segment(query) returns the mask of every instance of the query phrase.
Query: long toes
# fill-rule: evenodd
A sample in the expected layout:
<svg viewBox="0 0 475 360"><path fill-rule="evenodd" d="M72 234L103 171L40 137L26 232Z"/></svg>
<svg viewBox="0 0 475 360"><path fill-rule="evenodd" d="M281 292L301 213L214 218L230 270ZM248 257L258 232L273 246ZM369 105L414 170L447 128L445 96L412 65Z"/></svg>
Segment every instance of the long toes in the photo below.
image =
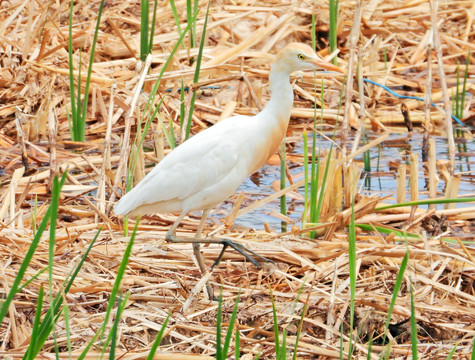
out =
<svg viewBox="0 0 475 360"><path fill-rule="evenodd" d="M261 268L260 262L254 258L256 258L260 260L261 261L268 262L272 262L273 264L273 261L268 259L249 249L241 244L238 243L227 239L226 239L222 241L223 247L223 249L228 246L232 247L235 250L241 254L258 268ZM253 255L254 257L250 256Z"/></svg>

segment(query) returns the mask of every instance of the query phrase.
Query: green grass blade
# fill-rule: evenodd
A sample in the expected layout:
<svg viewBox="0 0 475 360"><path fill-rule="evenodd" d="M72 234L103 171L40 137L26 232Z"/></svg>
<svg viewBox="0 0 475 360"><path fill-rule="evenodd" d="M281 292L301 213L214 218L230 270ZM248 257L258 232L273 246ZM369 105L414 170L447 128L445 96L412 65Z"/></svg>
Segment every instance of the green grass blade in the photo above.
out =
<svg viewBox="0 0 475 360"><path fill-rule="evenodd" d="M443 198L435 199L428 199L413 201L402 203L378 207L375 208L375 211L379 211L389 209L400 207L409 206L419 205L440 204L456 203L475 202L475 197L467 197L463 198L453 198L447 199Z"/></svg>
<svg viewBox="0 0 475 360"><path fill-rule="evenodd" d="M66 336L67 348L69 356L69 359L72 360L72 352L71 333L70 322L69 309L69 305L68 307L66 300L64 303L63 311L65 328Z"/></svg>
<svg viewBox="0 0 475 360"><path fill-rule="evenodd" d="M307 221L307 217L309 209L309 187L308 164L308 137L307 132L308 131L304 130L303 135L303 140L304 162L304 177L305 181L304 192L304 209L302 217L302 228L305 228Z"/></svg>
<svg viewBox="0 0 475 360"><path fill-rule="evenodd" d="M355 224L355 226L362 229L366 231L373 231L375 230L381 233L386 234L390 234L392 233L399 237L403 237L414 238L419 239L419 236L415 234L409 233L408 233L394 229L387 228L382 226L375 226L368 224Z"/></svg>
<svg viewBox="0 0 475 360"><path fill-rule="evenodd" d="M237 329L235 337L235 360L239 360L240 356L240 333L239 329Z"/></svg>
<svg viewBox="0 0 475 360"><path fill-rule="evenodd" d="M180 96L180 133L182 133L183 129L184 122L185 118L186 111L185 104L185 90L184 81L182 77L181 81Z"/></svg>
<svg viewBox="0 0 475 360"><path fill-rule="evenodd" d="M109 301L104 320L103 324L93 337L86 347L82 351L77 360L84 360L90 349L98 337L102 337L108 323L115 300L117 298L121 282L123 278L128 261L130 257L136 234L140 220L140 218L137 218L133 231L131 235L130 240L124 253L123 258L120 264L114 284L110 294Z"/></svg>
<svg viewBox="0 0 475 360"><path fill-rule="evenodd" d="M115 353L117 345L117 336L119 327L119 323L123 312L127 304L128 299L130 294L127 293L123 299L122 296L118 296L116 317L115 317L111 331L105 343L104 350L110 342L109 360L115 360L116 358Z"/></svg>
<svg viewBox="0 0 475 360"><path fill-rule="evenodd" d="M340 337L339 356L339 360L343 360L344 358L344 346L343 342L344 336L343 321L340 326Z"/></svg>
<svg viewBox="0 0 475 360"><path fill-rule="evenodd" d="M372 349L373 343L373 336L371 335L369 340L368 347L367 360L371 360Z"/></svg>
<svg viewBox="0 0 475 360"><path fill-rule="evenodd" d="M413 289L412 282L411 280L410 285L410 291L411 313L411 340L412 354L412 358L413 360L417 360L418 358L418 347L417 326L417 322L415 310Z"/></svg>
<svg viewBox="0 0 475 360"><path fill-rule="evenodd" d="M311 28L312 49L316 49L316 27L315 14L312 13L312 14L311 22L312 20Z"/></svg>
<svg viewBox="0 0 475 360"><path fill-rule="evenodd" d="M337 0L330 0L329 7L330 16L329 17L330 24L329 25L330 29L329 32L329 36L330 52L336 51L337 47L337 39L338 17L338 9L339 1ZM333 64L337 65L337 60L335 56L332 60Z"/></svg>
<svg viewBox="0 0 475 360"><path fill-rule="evenodd" d="M170 0L169 2L172 10L172 12L175 22L179 36L181 37L182 34L181 25L175 2L174 0ZM184 45L183 46L184 48Z"/></svg>
<svg viewBox="0 0 475 360"><path fill-rule="evenodd" d="M325 191L328 174L330 166L332 152L333 150L333 144L332 142L328 153L327 160L325 164L325 167L321 185L320 186L320 192L318 198L317 206L315 212L315 222L318 223L319 221L321 209L322 208Z"/></svg>
<svg viewBox="0 0 475 360"><path fill-rule="evenodd" d="M401 263L400 269L398 273L396 281L394 286L393 293L391 301L388 312L386 321L384 334L386 334L387 329L388 329L391 318L394 308L400 287L401 286L405 271L409 258L409 250L408 250L405 255Z"/></svg>
<svg viewBox="0 0 475 360"><path fill-rule="evenodd" d="M466 96L466 86L469 72L470 58L470 49L467 54L465 68L464 74L464 78L462 90L461 99L460 109L460 113L458 117L461 121L464 117L465 98Z"/></svg>
<svg viewBox="0 0 475 360"><path fill-rule="evenodd" d="M225 360L225 359L222 354L222 338L221 340L222 334L221 335L222 327L222 287L220 290L220 295L218 301L217 319L216 328L216 359L219 360Z"/></svg>
<svg viewBox="0 0 475 360"><path fill-rule="evenodd" d="M170 318L171 316L171 311L170 311L161 328L156 338L153 343L149 353L146 360L153 360L155 354L162 339L167 326Z"/></svg>
<svg viewBox="0 0 475 360"><path fill-rule="evenodd" d="M34 348L29 347L27 353L33 356L33 358L38 354L42 346L49 336L58 318L61 311L61 306L65 296L69 291L84 262L87 257L101 230L100 228L86 250L81 259L68 279L65 280L66 285L61 293L56 295L40 326L38 333L37 340Z"/></svg>
<svg viewBox="0 0 475 360"><path fill-rule="evenodd" d="M308 306L308 299L304 304L304 308L303 308L299 323L299 325L297 331L295 343L292 360L296 360L299 341L304 322L305 316L307 312ZM298 300L303 291L305 283L303 281L302 285L299 290L294 304L294 309L298 302Z"/></svg>
<svg viewBox="0 0 475 360"><path fill-rule="evenodd" d="M148 37L149 33L149 0L141 0L141 7L140 30L140 60L144 61L149 52L148 45L149 45L149 41Z"/></svg>
<svg viewBox="0 0 475 360"><path fill-rule="evenodd" d="M89 92L94 58L101 17L103 11L105 0L102 0L98 11L98 15L92 43L85 87L84 96L81 98L81 53L79 57L80 61L79 63L78 74L77 95L75 94L74 87L74 66L73 62L72 29L73 7L74 5L73 0L70 1L69 23L69 32L68 49L70 90L71 110L71 116L68 115L68 121L70 124L71 137L73 141L84 141L85 135L85 130L87 111Z"/></svg>
<svg viewBox="0 0 475 360"><path fill-rule="evenodd" d="M35 252L43 233L44 232L49 221L51 216L52 209L51 204L44 217L40 223L38 229L22 262L8 294L4 301L0 305L0 323L2 323L5 316L11 303L19 288L27 268Z"/></svg>
<svg viewBox="0 0 475 360"><path fill-rule="evenodd" d="M87 110L89 99L89 91L90 87L93 64L94 62L95 52L101 19L105 3L105 0L101 0L101 2L98 11L98 15L92 43L90 56L85 87L84 96L82 105L81 118L81 123L83 124L81 127L81 132L80 141L84 141L85 133L85 126L86 120Z"/></svg>
<svg viewBox="0 0 475 360"><path fill-rule="evenodd" d="M270 289L270 293L272 306L273 322L274 334L275 340L275 344L276 358L278 359L280 356L280 351L279 330L278 325L277 314L275 304L273 296L272 289Z"/></svg>
<svg viewBox="0 0 475 360"><path fill-rule="evenodd" d="M210 1L208 1L204 22L201 39L195 68L194 79L194 84L198 83L202 60L205 40L206 40L206 34L208 18L209 13ZM187 122L185 137L185 139L188 139L190 134L195 102L196 100L196 90L194 90L192 95ZM187 0L190 1L192 0Z"/></svg>
<svg viewBox="0 0 475 360"><path fill-rule="evenodd" d="M41 285L38 295L36 310L32 329L31 334L30 347L34 347L36 343L38 331L39 331L39 326L41 322L41 316L43 304L44 294L44 289ZM32 359L32 357L28 357L28 359Z"/></svg>
<svg viewBox="0 0 475 360"><path fill-rule="evenodd" d="M226 359L228 354L229 348L231 342L234 326L236 319L238 308L240 297L240 292L237 297L234 305L233 312L230 319L228 329L226 335L222 353L223 359Z"/></svg>
<svg viewBox="0 0 475 360"><path fill-rule="evenodd" d="M186 0L186 9L187 19L187 23L193 25L191 26L190 39L190 44L191 48L194 48L195 46L195 27L193 24L196 20L197 19L193 19L193 12L191 0Z"/></svg>
<svg viewBox="0 0 475 360"><path fill-rule="evenodd" d="M349 232L348 236L349 244L349 263L350 285L350 332L353 330L354 320L356 285L356 242L355 221L354 206L354 202L352 202L352 207L351 218L349 226ZM350 335L350 342L352 340Z"/></svg>
<svg viewBox="0 0 475 360"><path fill-rule="evenodd" d="M458 61L457 60L456 80L456 86L455 95L452 100L453 100L453 104L452 109L456 117L460 119L460 94L459 90L460 84L460 65Z"/></svg>
<svg viewBox="0 0 475 360"><path fill-rule="evenodd" d="M287 358L286 346L286 341L287 331L284 329L282 336L282 343L281 348L279 352L279 360L286 360Z"/></svg>
<svg viewBox="0 0 475 360"><path fill-rule="evenodd" d="M153 44L154 36L156 25L156 18L158 6L158 1L156 0L154 2L154 8L152 22L150 33L150 36L148 48L148 53L151 54L153 50Z"/></svg>
<svg viewBox="0 0 475 360"><path fill-rule="evenodd" d="M285 139L281 142L280 149L280 188L281 190L285 189L286 185L286 143ZM281 214L287 215L286 200L286 196L285 194L280 197L280 206ZM281 231L286 233L287 229L287 223L283 221L281 223Z"/></svg>
<svg viewBox="0 0 475 360"><path fill-rule="evenodd" d="M49 268L45 267L39 271L28 280L20 287L19 287L17 292L21 292L25 288L31 283L35 280L43 273Z"/></svg>
<svg viewBox="0 0 475 360"><path fill-rule="evenodd" d="M180 44L182 43L185 36L190 29L192 23L188 23L186 27L180 36L177 42L171 51L169 56L163 65L151 91L145 107L143 114L143 118L148 118L154 111L153 104L162 78L169 65L175 54Z"/></svg>
<svg viewBox="0 0 475 360"><path fill-rule="evenodd" d="M456 346L455 344L448 356L446 360L451 360L457 348L457 344Z"/></svg>
<svg viewBox="0 0 475 360"><path fill-rule="evenodd" d="M137 144L137 151L131 156L133 156L131 161L129 161L127 175L126 190L128 191L132 188L134 175L134 170L137 164L140 150L142 146L145 139L147 133L151 125L152 121L157 114L165 98L166 97L162 97L159 103L156 107L154 112L151 117L148 118L146 122L143 130L142 130L140 139L138 141L139 131L137 131L134 140L134 144ZM142 119L140 119L136 127L140 128L141 126Z"/></svg>
<svg viewBox="0 0 475 360"><path fill-rule="evenodd" d="M76 138L75 125L78 117L77 113L78 109L76 105L76 97L74 87L74 73L73 52L73 48L72 41L73 43L72 26L73 10L74 0L70 1L69 23L68 30L69 28L68 49L69 71L70 92L71 110L71 115L68 111L68 118L69 126L71 134L71 137L74 141Z"/></svg>

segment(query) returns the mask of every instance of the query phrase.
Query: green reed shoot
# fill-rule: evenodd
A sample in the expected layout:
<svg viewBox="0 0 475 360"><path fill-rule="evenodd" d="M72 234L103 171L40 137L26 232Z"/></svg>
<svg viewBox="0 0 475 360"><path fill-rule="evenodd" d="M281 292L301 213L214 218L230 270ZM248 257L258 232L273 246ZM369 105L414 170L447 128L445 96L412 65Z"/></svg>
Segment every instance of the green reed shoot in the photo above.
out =
<svg viewBox="0 0 475 360"><path fill-rule="evenodd" d="M157 9L158 1L156 0L154 2L154 7L151 28L149 29L150 25L149 24L149 4L150 4L149 0L141 0L141 8L140 31L140 59L145 62L147 55L152 53L153 47L153 39L155 30Z"/></svg>
<svg viewBox="0 0 475 360"><path fill-rule="evenodd" d="M170 63L183 40L186 35L190 30L191 26L189 22L181 34L177 42L172 49L167 59L163 65L151 91L144 109L143 116L144 119L153 118L153 114L157 114L157 109L154 105L159 86L162 78ZM196 18L196 14L194 19Z"/></svg>
<svg viewBox="0 0 475 360"><path fill-rule="evenodd" d="M21 282L37 248L48 223L49 222L54 208L57 208L58 204L51 204L41 222L26 254L19 268L16 276L4 301L0 303L0 324L2 322L14 297L19 290ZM64 173L59 183L54 182L53 185L52 194L54 194L54 201L59 201L59 194L62 186L66 178L66 173Z"/></svg>
<svg viewBox="0 0 475 360"><path fill-rule="evenodd" d="M354 201L352 201L351 217L350 219L348 237L349 247L349 251L348 255L349 259L350 291L350 322L349 349L348 351L350 358L353 351L353 338L352 334L354 327L355 302L356 288L356 241L355 220L354 205Z"/></svg>
<svg viewBox="0 0 475 360"><path fill-rule="evenodd" d="M410 281L410 294L411 316L411 336L412 358L413 360L417 360L418 358L418 347L417 326L417 322L414 301L414 297L412 281Z"/></svg>
<svg viewBox="0 0 475 360"><path fill-rule="evenodd" d="M34 206L32 214L32 226L33 236L37 235L36 234L37 218L38 203L37 200L37 194L35 194L34 202Z"/></svg>
<svg viewBox="0 0 475 360"><path fill-rule="evenodd" d="M304 307L302 311L296 336L296 339L293 353L292 360L296 360L297 358L297 353L299 341L303 326L306 313L307 313L308 305L308 301L304 302ZM301 287L300 287L295 300L294 303L294 310L303 291L305 284L306 283L302 283Z"/></svg>
<svg viewBox="0 0 475 360"><path fill-rule="evenodd" d="M240 333L239 328L236 332L235 339L235 358L236 360L240 358Z"/></svg>
<svg viewBox="0 0 475 360"><path fill-rule="evenodd" d="M64 324L66 336L66 341L68 353L70 358L72 358L71 354L72 354L71 332L70 324L69 307L66 301L64 303L63 310Z"/></svg>
<svg viewBox="0 0 475 360"><path fill-rule="evenodd" d="M373 336L371 335L368 343L368 347L367 360L371 360L372 349L373 343Z"/></svg>
<svg viewBox="0 0 475 360"><path fill-rule="evenodd" d="M446 359L447 360L451 360L457 348L457 345L454 345L454 346Z"/></svg>
<svg viewBox="0 0 475 360"><path fill-rule="evenodd" d="M115 352L117 345L117 338L119 327L119 323L124 309L127 304L127 301L130 294L126 294L125 297L119 296L117 302L117 309L115 318L113 324L111 328L110 336L110 345L109 360L115 360L116 358ZM108 344L109 340L105 343ZM104 345L104 350L106 348Z"/></svg>
<svg viewBox="0 0 475 360"><path fill-rule="evenodd" d="M206 33L208 18L209 13L210 1L208 1L207 9L206 11L202 33L198 54L196 62L193 82L194 84L198 83L202 60L203 53L206 37ZM190 105L187 122L185 135L185 139L188 139L190 134L191 129L192 119L197 93L197 89L194 89L191 100ZM195 0L195 9L198 10L198 6ZM190 0L186 3L191 2Z"/></svg>
<svg viewBox="0 0 475 360"><path fill-rule="evenodd" d="M317 210L317 205L318 183L320 168L320 145L318 152L318 160L317 155L316 147L317 138L315 130L313 132L312 144L311 163L310 192L309 211L309 222L313 223L317 223L319 218L319 210ZM317 125L317 101L314 101L314 111L313 128L316 129ZM316 237L316 232L312 231L309 235L311 239ZM322 78L321 99L323 99L323 80ZM323 101L322 103L322 112L323 110ZM315 95L316 93L316 85L315 87ZM321 117L322 122L323 117Z"/></svg>
<svg viewBox="0 0 475 360"><path fill-rule="evenodd" d="M190 42L191 48L197 47L196 46L196 19L193 14L197 14L199 10L199 0L194 0L192 4L192 0L186 0L186 6L187 22L191 22L192 24L190 35Z"/></svg>
<svg viewBox="0 0 475 360"><path fill-rule="evenodd" d="M41 286L38 294L36 310L32 329L32 334L37 334L38 332L41 321L41 317L43 305L44 294L44 290L43 286ZM37 341L37 337L31 337L29 348L30 347L35 347ZM33 357L31 356L25 356L24 359L33 359Z"/></svg>
<svg viewBox="0 0 475 360"><path fill-rule="evenodd" d="M185 87L183 77L181 81L180 96L180 134L182 134L183 128L185 121L186 110L185 101Z"/></svg>
<svg viewBox="0 0 475 360"><path fill-rule="evenodd" d="M318 224L324 196L333 149L333 142L331 143L327 158L321 183L319 183L320 173L320 144L317 157L316 145L317 139L315 131L313 131L313 135L310 177L310 189L306 186L306 198L310 197L309 199L305 204L303 221L304 225L314 224ZM320 127L323 128L323 114L324 92L324 83L322 78L321 87L321 104L322 104L320 120ZM341 108L343 96L344 82L340 94L340 100L338 108L338 114ZM313 124L315 130L316 128L316 117L317 105L315 100L314 111L314 120ZM313 231L309 234L309 238L315 238L317 232ZM308 162L308 152L304 148L305 162ZM303 165L307 175L308 169L308 164ZM333 138L335 138L337 127L335 127L333 133ZM307 214L308 214L309 221L306 224ZM306 183L308 184L308 177L306 177ZM307 141L305 137L303 141Z"/></svg>
<svg viewBox="0 0 475 360"><path fill-rule="evenodd" d="M140 220L140 218L137 218L134 228L120 264L114 284L109 297L108 307L107 307L104 320L101 326L94 335L90 341L83 350L79 356L77 360L84 360L91 348L94 344L98 338L102 339L105 333L105 331L112 313L112 309L119 294L120 285L125 273L126 268L130 257L135 239L136 234Z"/></svg>
<svg viewBox="0 0 475 360"><path fill-rule="evenodd" d="M426 199L414 201L411 201L403 203L388 205L375 208L375 211L380 211L400 207L409 206L424 205L437 204L460 203L471 202L475 202L475 197L465 197L463 198L452 198L448 199L444 198L436 199Z"/></svg>
<svg viewBox="0 0 475 360"><path fill-rule="evenodd" d="M280 146L280 167L281 165L280 172L281 176L280 177L280 188L281 190L285 188L286 186L286 142L284 138ZM286 200L286 196L284 193L280 198L280 204L281 214L286 215L287 215ZM282 220L281 227L282 232L286 232L287 230L287 224L284 220L283 222Z"/></svg>
<svg viewBox="0 0 475 360"><path fill-rule="evenodd" d="M371 161L370 150L366 150L363 155L364 169L367 172L371 172ZM363 145L366 145L368 141L367 140L367 136L366 133L363 137Z"/></svg>
<svg viewBox="0 0 475 360"><path fill-rule="evenodd" d="M408 233L395 229L387 228L382 226L378 226L370 224L355 224L356 227L360 228L365 231L376 231L382 234L389 234L393 233L395 235L399 237L404 237L417 239L421 238L418 235L410 233Z"/></svg>
<svg viewBox="0 0 475 360"><path fill-rule="evenodd" d="M270 292L272 307L273 321L274 333L275 349L276 355L275 360L287 360L286 344L286 340L287 332L284 328L282 335L282 344L280 344L279 333L279 329L277 317L277 313L273 296L272 290L271 288Z"/></svg>
<svg viewBox="0 0 475 360"><path fill-rule="evenodd" d="M145 139L145 137L151 125L153 118L155 118L160 107L163 102L164 98L163 97L160 101L151 117L148 118L141 133L140 140L139 137L140 132L137 130L135 137L134 142L137 146L137 151L131 155L132 157L128 164L127 181L127 192L132 188L133 182L134 170L137 165L138 160L139 152ZM163 131L166 137L170 136L166 131L166 130L161 121L162 128L162 132ZM140 118L137 125L137 128L141 129L142 123L143 118ZM170 124L170 129L174 128Z"/></svg>
<svg viewBox="0 0 475 360"><path fill-rule="evenodd" d="M330 14L329 21L329 38L330 52L336 51L337 47L337 40L338 18L338 14L339 0L329 0L329 10ZM337 59L335 56L332 60L334 65L337 65Z"/></svg>
<svg viewBox="0 0 475 360"><path fill-rule="evenodd" d="M339 353L339 360L343 360L344 358L344 344L343 340L344 338L344 334L343 321L340 326L340 336Z"/></svg>
<svg viewBox="0 0 475 360"><path fill-rule="evenodd" d="M69 38L68 42L69 64L70 99L71 101L71 113L68 112L68 119L72 140L75 141L83 142L85 138L85 131L87 110L89 98L89 92L96 45L102 13L104 8L105 0L101 0L92 43L86 80L84 93L81 97L81 52L79 56L79 62L77 88L77 94L76 96L74 85L73 41L72 26L74 1L72 0L70 2L69 27Z"/></svg>
<svg viewBox="0 0 475 360"><path fill-rule="evenodd" d="M146 360L153 360L155 357L156 352L160 343L162 339L168 323L171 316L171 310L161 327L160 330L157 335L151 348Z"/></svg>
<svg viewBox="0 0 475 360"><path fill-rule="evenodd" d="M466 93L466 86L469 72L470 58L470 51L469 51L466 58L465 68L463 80L462 89L460 93L460 67L461 66L457 65L457 73L456 90L456 94L452 97L453 105L452 103L453 109L453 113L458 119L463 119Z"/></svg>
<svg viewBox="0 0 475 360"><path fill-rule="evenodd" d="M303 144L304 166L304 178L305 182L304 189L304 209L303 213L302 218L303 227L305 227L309 206L309 186L308 163L308 137L307 132L304 128L303 135Z"/></svg>
<svg viewBox="0 0 475 360"><path fill-rule="evenodd" d="M470 51L469 51L466 58L465 68L463 82L462 86L462 90L460 92L460 67L458 63L457 68L456 91L455 96L452 96L452 112L458 119L462 120L464 117L464 112L466 93L466 85L468 76L468 72L470 63ZM457 146L459 153L464 153L468 152L466 143L457 143ZM456 137L463 137L463 130L456 128L454 132ZM466 160L468 169L470 172L470 165L469 158L465 156ZM463 165L459 164L460 171L463 171ZM460 155L459 160L462 160Z"/></svg>
<svg viewBox="0 0 475 360"><path fill-rule="evenodd" d="M35 339L34 343L31 342L24 356L24 359L35 359L37 355L50 335L54 328L55 323L59 320L60 315L62 311L62 307L65 296L69 291L95 242L101 231L100 228L89 245L78 263L73 269L72 271L65 280L60 291L54 298L50 305L50 306L43 319L36 327L30 337Z"/></svg>
<svg viewBox="0 0 475 360"><path fill-rule="evenodd" d="M229 323L227 331L224 340L224 344L222 341L222 288L218 302L217 322L216 327L216 360L226 360L228 354L233 332L234 325L236 320L238 307L240 298L240 293L236 298L232 314ZM237 340L236 343L238 345Z"/></svg>
<svg viewBox="0 0 475 360"><path fill-rule="evenodd" d="M386 333L389 327L389 325L394 308L396 301L404 276L407 265L409 258L409 251L408 249L401 263L400 269L398 273L396 281L394 285L392 297L388 311L385 327L384 333L386 338Z"/></svg>

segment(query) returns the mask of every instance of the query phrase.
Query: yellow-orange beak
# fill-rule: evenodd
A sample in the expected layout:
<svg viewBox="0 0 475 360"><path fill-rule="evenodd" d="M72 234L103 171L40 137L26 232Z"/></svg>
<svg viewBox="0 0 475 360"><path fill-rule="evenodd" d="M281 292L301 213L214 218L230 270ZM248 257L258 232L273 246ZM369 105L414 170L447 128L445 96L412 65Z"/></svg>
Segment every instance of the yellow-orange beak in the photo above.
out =
<svg viewBox="0 0 475 360"><path fill-rule="evenodd" d="M318 56L314 58L312 62L316 67L326 69L324 70L335 71L341 73L345 73L340 67L336 66L329 62L328 62Z"/></svg>

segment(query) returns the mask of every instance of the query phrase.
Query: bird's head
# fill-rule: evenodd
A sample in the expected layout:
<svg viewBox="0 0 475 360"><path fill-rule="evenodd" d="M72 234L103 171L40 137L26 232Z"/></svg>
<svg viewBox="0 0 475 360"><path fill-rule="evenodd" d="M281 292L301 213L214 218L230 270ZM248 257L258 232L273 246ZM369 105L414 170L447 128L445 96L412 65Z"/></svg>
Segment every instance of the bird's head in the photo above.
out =
<svg viewBox="0 0 475 360"><path fill-rule="evenodd" d="M295 71L306 70L315 70L322 69L344 73L344 71L338 67L326 61L322 58L308 45L301 43L291 43L282 49L277 55L273 63L273 66L279 69L290 73Z"/></svg>

